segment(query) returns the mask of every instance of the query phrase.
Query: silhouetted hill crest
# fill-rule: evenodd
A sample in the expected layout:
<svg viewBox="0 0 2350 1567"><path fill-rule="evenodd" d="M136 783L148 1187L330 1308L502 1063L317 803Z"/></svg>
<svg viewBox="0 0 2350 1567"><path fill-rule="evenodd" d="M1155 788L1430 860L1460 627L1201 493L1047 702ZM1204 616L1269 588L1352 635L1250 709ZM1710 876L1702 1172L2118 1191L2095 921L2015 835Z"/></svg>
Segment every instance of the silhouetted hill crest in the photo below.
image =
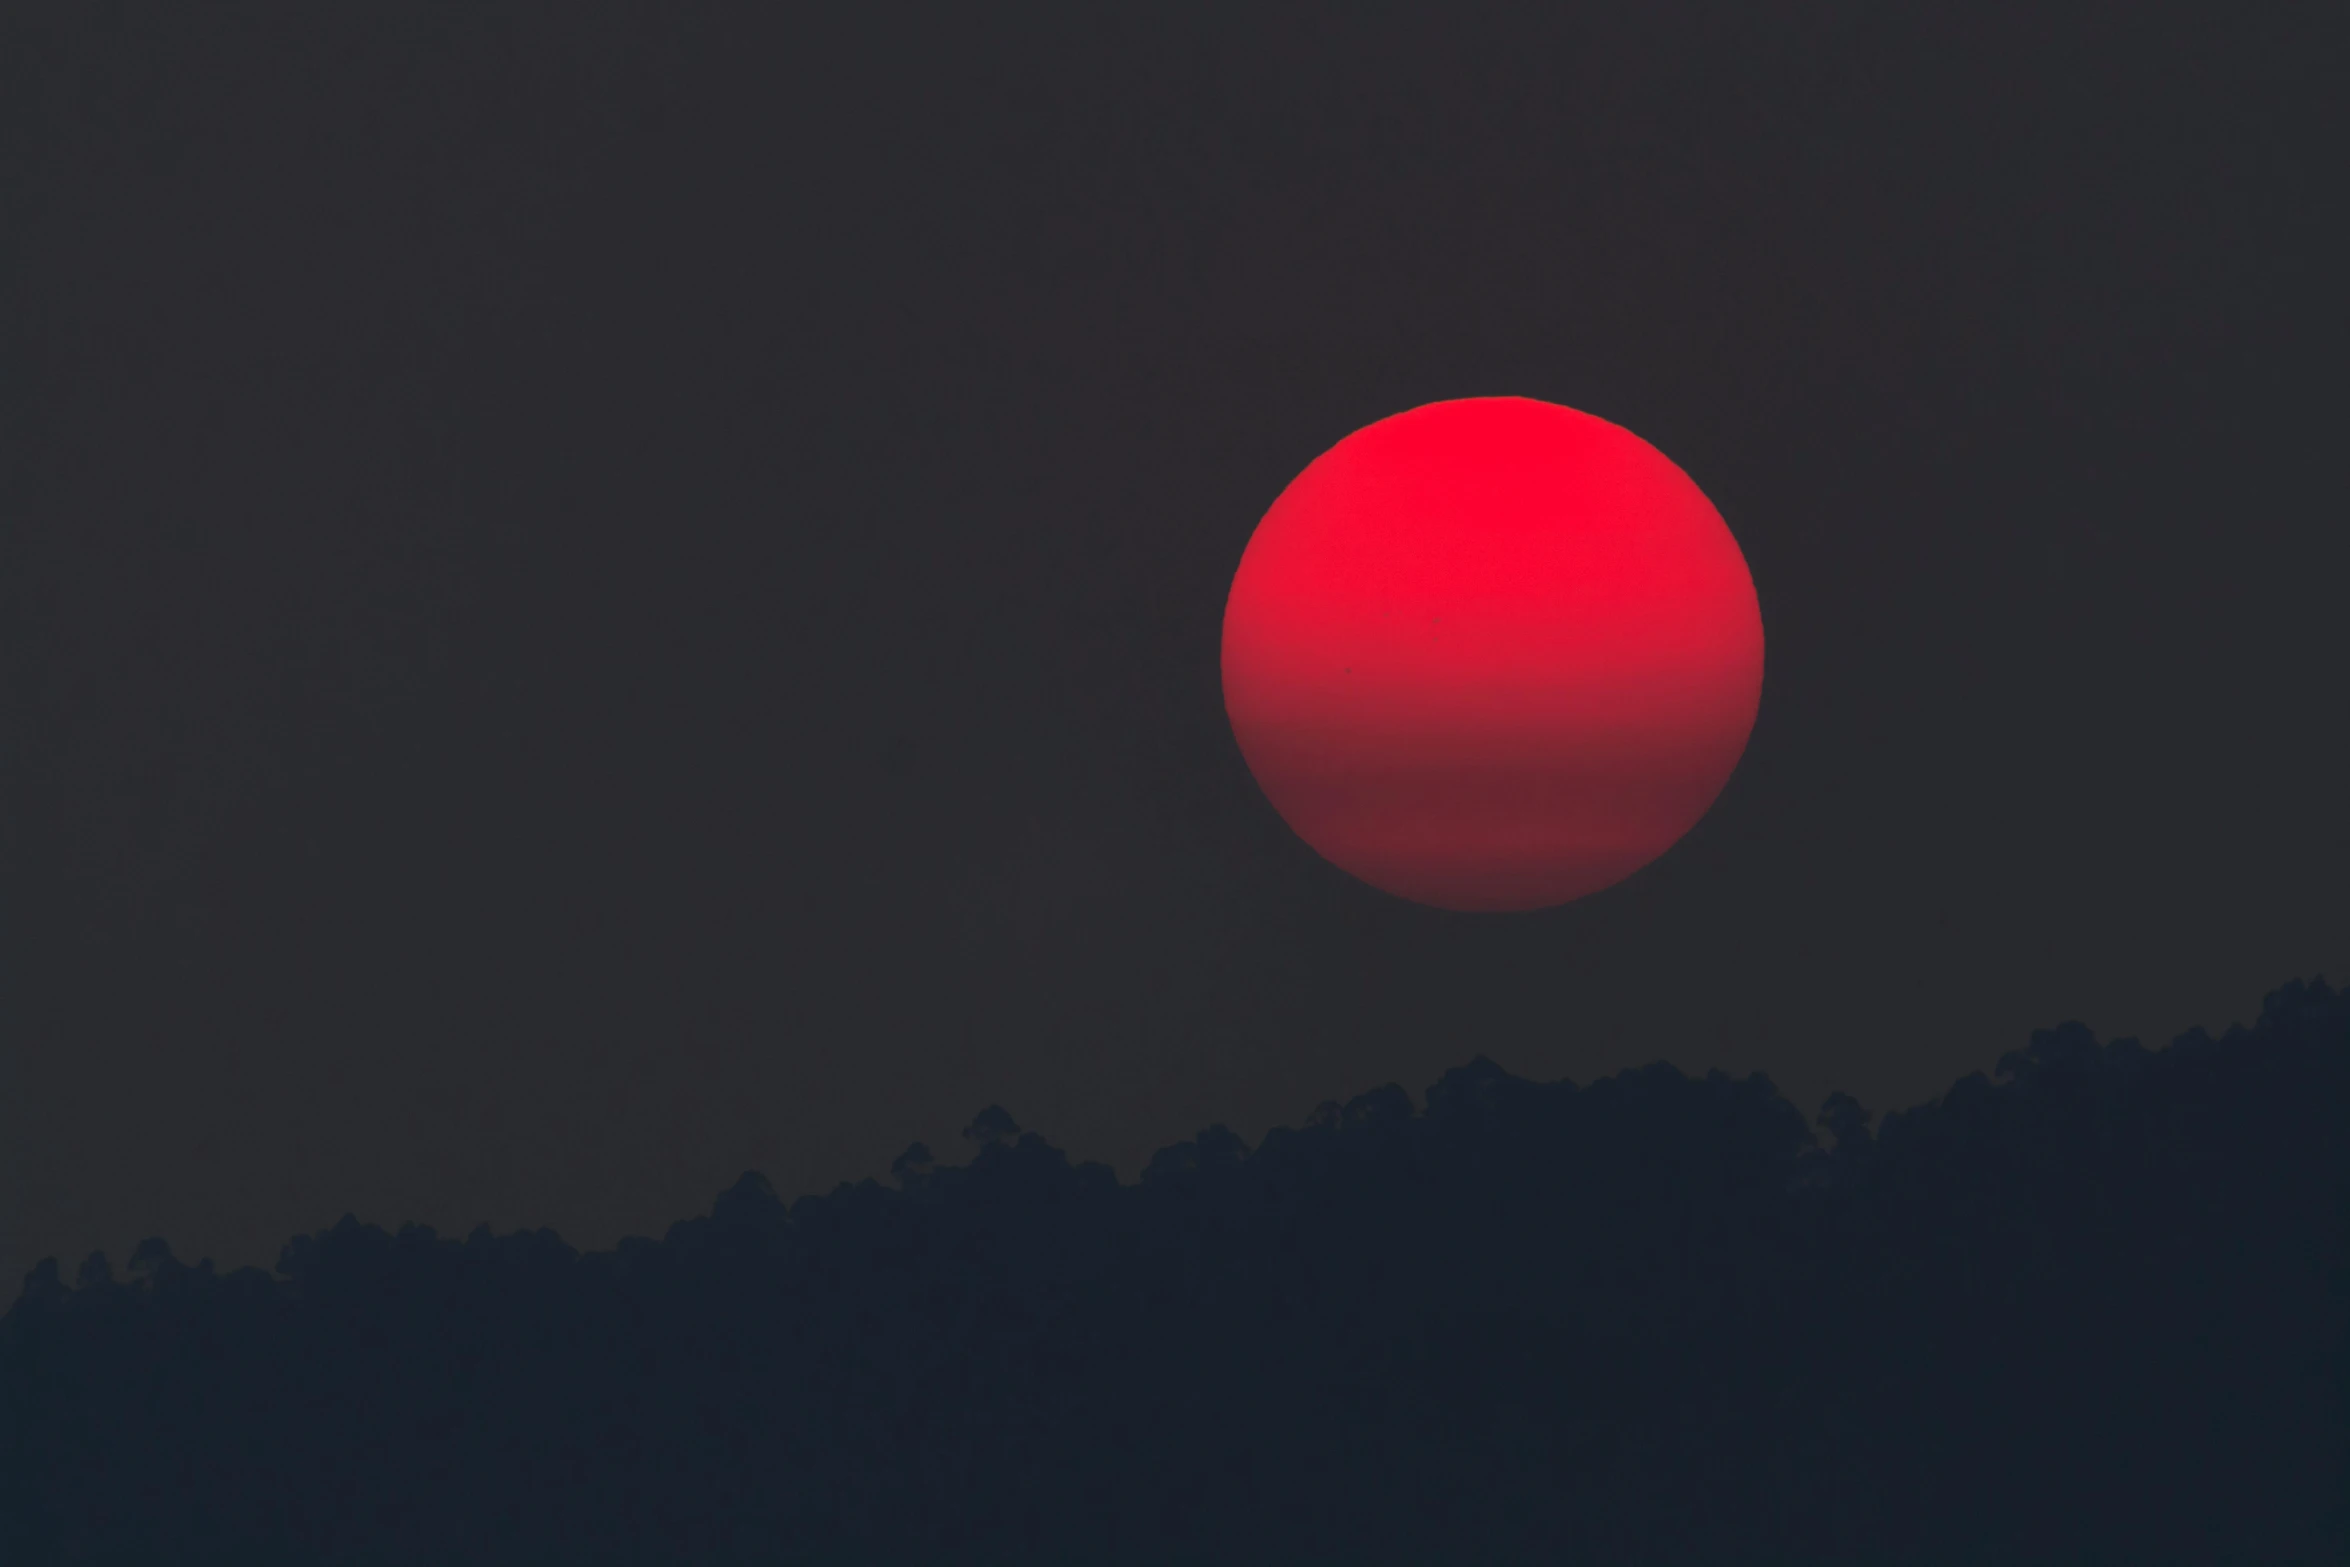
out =
<svg viewBox="0 0 2350 1567"><path fill-rule="evenodd" d="M0 1546L245 1557L367 1543L414 1561L546 1559L571 1527L672 1560L804 1548L808 1559L1134 1560L1208 1548L1229 1561L1741 1559L1944 1558L2334 1559L2344 1430L2330 1392L2350 1314L2342 1220L2350 1004L2319 980L2272 992L2254 1026L2186 1033L2162 1052L2059 1024L1933 1099L1879 1120L1839 1093L1807 1120L1761 1074L1691 1076L1661 1061L1580 1086L1520 1080L1482 1055L1441 1075L1419 1109L1388 1083L1247 1144L1221 1124L1157 1153L1130 1186L988 1108L972 1120L968 1163L943 1167L912 1146L891 1173L785 1203L755 1170L666 1233L583 1256L547 1229L451 1238L343 1219L281 1252L280 1277L181 1264L159 1236L135 1248L126 1282L93 1253L73 1290L45 1258L0 1326Z"/></svg>

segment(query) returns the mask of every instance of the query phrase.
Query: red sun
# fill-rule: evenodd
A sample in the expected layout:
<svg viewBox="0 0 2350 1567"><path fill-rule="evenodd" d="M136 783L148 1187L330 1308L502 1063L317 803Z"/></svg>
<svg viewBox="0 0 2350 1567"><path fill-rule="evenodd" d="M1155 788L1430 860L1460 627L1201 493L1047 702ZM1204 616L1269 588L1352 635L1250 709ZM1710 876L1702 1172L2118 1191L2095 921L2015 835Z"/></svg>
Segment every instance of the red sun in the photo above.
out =
<svg viewBox="0 0 2350 1567"><path fill-rule="evenodd" d="M1672 461L1629 431L1572 408L1502 396L1432 403L1379 421L1338 442L1289 484L1254 531L1232 585L1223 626L1222 671L1227 710L1245 760L1277 812L1319 854L1372 886L1422 903L1460 911L1528 910L1560 904L1614 884L1664 853L1705 814L1737 765L1757 716L1764 642L1756 594L1743 554L1714 506Z"/></svg>

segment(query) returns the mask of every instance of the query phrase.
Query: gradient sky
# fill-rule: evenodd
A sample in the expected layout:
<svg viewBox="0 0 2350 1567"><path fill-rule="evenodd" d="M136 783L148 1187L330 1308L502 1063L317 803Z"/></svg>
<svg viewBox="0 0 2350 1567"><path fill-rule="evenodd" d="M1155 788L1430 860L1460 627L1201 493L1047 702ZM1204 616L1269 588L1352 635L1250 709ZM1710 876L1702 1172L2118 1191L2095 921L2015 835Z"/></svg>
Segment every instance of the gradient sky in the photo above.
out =
<svg viewBox="0 0 2350 1567"><path fill-rule="evenodd" d="M11 11L0 45L6 747L0 750L0 1274L157 1234L233 1267L334 1218L553 1226L582 1246L660 1229L754 1166L789 1195L880 1172L915 1137L945 1152L984 1103L1121 1172L1213 1120L1248 1136L1390 1079L1416 1093L1480 1050L1526 1076L1586 1078L1647 1060L1768 1073L1807 1109L1838 1087L1877 1109L1919 1101L2061 1018L2150 1039L2246 1016L2289 975L2349 976L2339 283L2320 241L2341 129L2323 8L1969 4L1555 5L1511 24L1357 6L1015 7L926 19L856 8L54 7ZM1652 440L1720 507L1753 570L1771 657L1746 760L1694 833L1624 885L1540 916L1451 916L1380 896L1325 865L1266 806L1231 739L1218 689L1218 624L1249 531L1299 468L1353 429L1419 403L1503 393L1569 404Z"/></svg>

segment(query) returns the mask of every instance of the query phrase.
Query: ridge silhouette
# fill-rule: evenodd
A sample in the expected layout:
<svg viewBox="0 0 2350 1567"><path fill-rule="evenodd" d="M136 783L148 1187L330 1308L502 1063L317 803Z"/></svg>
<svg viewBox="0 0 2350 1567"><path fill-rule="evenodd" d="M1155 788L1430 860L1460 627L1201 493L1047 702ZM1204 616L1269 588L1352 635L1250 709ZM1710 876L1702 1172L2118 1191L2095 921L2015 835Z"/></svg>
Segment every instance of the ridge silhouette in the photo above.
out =
<svg viewBox="0 0 2350 1567"><path fill-rule="evenodd" d="M137 1245L120 1280L105 1255L35 1266L0 1326L0 1559L344 1562L967 1562L2336 1561L2345 1551L2345 1122L2350 1000L2320 979L2270 993L2256 1023L2150 1050L2067 1023L1879 1125L1842 1092L1807 1119L1762 1076L1693 1078L1661 1062L1580 1086L1522 1080L1480 1055L1411 1099L1389 1083L1268 1133L1254 1151L1221 1124L1152 1156L1135 1185L1067 1155L993 1105L972 1119L968 1164L941 1165L918 1143L876 1180L786 1202L754 1171L665 1234L582 1255L549 1229L452 1237L343 1219L286 1244L275 1271L181 1263L160 1236Z"/></svg>

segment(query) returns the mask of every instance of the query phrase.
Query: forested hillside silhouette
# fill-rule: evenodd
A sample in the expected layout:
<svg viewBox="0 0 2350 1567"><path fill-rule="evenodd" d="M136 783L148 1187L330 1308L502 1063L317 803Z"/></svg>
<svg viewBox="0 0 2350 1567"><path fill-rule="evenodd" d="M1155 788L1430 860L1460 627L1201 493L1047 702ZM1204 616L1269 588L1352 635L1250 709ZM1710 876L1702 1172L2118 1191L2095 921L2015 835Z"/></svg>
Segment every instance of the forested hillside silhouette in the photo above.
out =
<svg viewBox="0 0 2350 1567"><path fill-rule="evenodd" d="M2345 1126L2350 1000L2318 979L2271 993L2256 1024L2151 1050L2067 1023L1881 1125L1841 1093L1808 1119L1760 1076L1692 1078L1661 1063L1583 1085L1523 1081L1480 1057L1443 1075L1418 1111L1396 1085L1330 1104L1251 1150L1220 1125L1156 1155L1135 1185L1068 1157L995 1106L973 1119L963 1165L909 1147L892 1175L786 1204L753 1172L666 1235L583 1256L547 1230L450 1238L344 1220L286 1245L275 1275L180 1263L160 1238L139 1245L119 1280L105 1257L36 1267L0 1331L6 1561L1442 1563L1733 1561L2333 1561L2345 1548Z"/></svg>

